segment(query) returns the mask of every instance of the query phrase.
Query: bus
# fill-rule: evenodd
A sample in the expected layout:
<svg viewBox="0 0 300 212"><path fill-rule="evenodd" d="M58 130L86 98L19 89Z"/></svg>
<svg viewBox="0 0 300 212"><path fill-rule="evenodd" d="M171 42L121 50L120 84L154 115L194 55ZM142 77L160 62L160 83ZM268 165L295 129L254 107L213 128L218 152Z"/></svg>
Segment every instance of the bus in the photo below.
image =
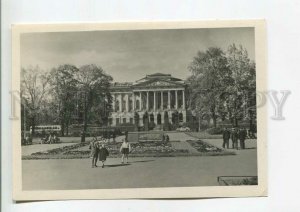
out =
<svg viewBox="0 0 300 212"><path fill-rule="evenodd" d="M52 133L54 132L58 134L61 130L61 126L59 125L37 125L39 126L35 126L35 134L38 135L42 135L44 133ZM30 132L32 135L32 125L30 128Z"/></svg>

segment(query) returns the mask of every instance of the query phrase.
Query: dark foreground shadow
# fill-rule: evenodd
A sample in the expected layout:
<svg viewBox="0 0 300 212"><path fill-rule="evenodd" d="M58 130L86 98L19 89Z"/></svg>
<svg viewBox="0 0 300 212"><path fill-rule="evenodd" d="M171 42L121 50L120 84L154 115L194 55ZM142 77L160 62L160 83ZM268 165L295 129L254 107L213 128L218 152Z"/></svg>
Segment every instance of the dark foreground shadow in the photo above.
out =
<svg viewBox="0 0 300 212"><path fill-rule="evenodd" d="M105 165L104 168L107 167L114 167L127 166L132 164L128 163L125 163L123 164L117 164ZM100 165L100 167L101 167L101 166Z"/></svg>
<svg viewBox="0 0 300 212"><path fill-rule="evenodd" d="M142 160L138 161L133 161L129 163L140 163L147 162L156 161L154 160Z"/></svg>

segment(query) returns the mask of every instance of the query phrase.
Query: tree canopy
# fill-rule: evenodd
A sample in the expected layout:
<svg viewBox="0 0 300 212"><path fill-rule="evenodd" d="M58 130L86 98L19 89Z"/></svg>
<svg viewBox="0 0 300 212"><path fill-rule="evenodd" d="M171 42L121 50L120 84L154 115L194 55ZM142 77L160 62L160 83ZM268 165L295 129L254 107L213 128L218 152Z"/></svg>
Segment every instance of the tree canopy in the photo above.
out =
<svg viewBox="0 0 300 212"><path fill-rule="evenodd" d="M192 108L200 119L209 116L213 121L214 126L216 127L218 118L223 120L230 119L234 125L238 125L238 120L242 120L245 107L251 103L249 98L251 95L252 101L255 91L255 63L250 61L246 49L241 46L237 47L234 43L228 47L227 53L219 48L213 47L209 48L205 51L199 51L193 60L189 67L191 75L187 80L190 86L189 88L190 98L194 100L190 102Z"/></svg>

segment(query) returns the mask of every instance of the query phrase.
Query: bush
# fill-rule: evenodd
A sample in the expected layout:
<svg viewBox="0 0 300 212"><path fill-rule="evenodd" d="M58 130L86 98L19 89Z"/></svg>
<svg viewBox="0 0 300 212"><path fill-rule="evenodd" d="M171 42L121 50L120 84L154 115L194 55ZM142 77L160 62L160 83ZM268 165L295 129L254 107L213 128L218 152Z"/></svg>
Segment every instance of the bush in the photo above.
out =
<svg viewBox="0 0 300 212"><path fill-rule="evenodd" d="M211 128L206 130L207 133L213 135L215 135L222 134L223 130L222 128L218 127L214 128Z"/></svg>
<svg viewBox="0 0 300 212"><path fill-rule="evenodd" d="M170 123L166 122L168 123L164 123L163 128L164 131L168 131L171 130L172 127Z"/></svg>
<svg viewBox="0 0 300 212"><path fill-rule="evenodd" d="M154 129L156 125L155 125L154 121L151 121L149 124L149 130L153 130Z"/></svg>

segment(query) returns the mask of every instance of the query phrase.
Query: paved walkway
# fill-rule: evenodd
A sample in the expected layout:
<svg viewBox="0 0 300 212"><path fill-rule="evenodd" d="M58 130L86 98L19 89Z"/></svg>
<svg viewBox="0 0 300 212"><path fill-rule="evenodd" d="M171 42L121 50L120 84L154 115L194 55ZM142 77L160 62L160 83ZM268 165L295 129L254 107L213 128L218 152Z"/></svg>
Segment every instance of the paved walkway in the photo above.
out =
<svg viewBox="0 0 300 212"><path fill-rule="evenodd" d="M159 187L203 186L218 186L217 176L257 176L257 152L255 147L242 150L238 150L236 155L221 156L191 157L161 157L151 158L147 157L141 158L130 158L130 163L124 165L120 163L120 158L107 158L107 165L104 169L100 168L91 168L91 159L27 160L22 160L23 190L35 190L46 189L50 190L63 189L90 189L113 188L136 188ZM181 142L173 142L182 147L187 144L186 140L196 139L181 132L176 133L169 133L170 140L176 140ZM222 145L222 139L204 139L205 141L217 146ZM250 147L250 141L245 145ZM257 143L253 140L253 146Z"/></svg>
<svg viewBox="0 0 300 212"><path fill-rule="evenodd" d="M221 139L200 139L210 144L220 148L224 148L222 147L223 143L223 140ZM257 143L255 139L247 139L245 142L245 144L246 148L251 149L255 149L257 145ZM233 147L232 146L232 142L230 139L229 145L230 143L229 148ZM234 149L229 149L232 150ZM236 150L235 148L234 150ZM237 151L239 151L238 149Z"/></svg>
<svg viewBox="0 0 300 212"><path fill-rule="evenodd" d="M23 186L23 190L37 190L46 189L50 190L73 189L129 188L166 187L208 186L218 186L217 176L253 176L257 175L256 151L252 150L245 150L246 154L225 156L197 157L182 157L140 158L130 158L130 164L121 165L120 158L108 158L106 168L91 168L91 159L31 160L22 160Z"/></svg>

